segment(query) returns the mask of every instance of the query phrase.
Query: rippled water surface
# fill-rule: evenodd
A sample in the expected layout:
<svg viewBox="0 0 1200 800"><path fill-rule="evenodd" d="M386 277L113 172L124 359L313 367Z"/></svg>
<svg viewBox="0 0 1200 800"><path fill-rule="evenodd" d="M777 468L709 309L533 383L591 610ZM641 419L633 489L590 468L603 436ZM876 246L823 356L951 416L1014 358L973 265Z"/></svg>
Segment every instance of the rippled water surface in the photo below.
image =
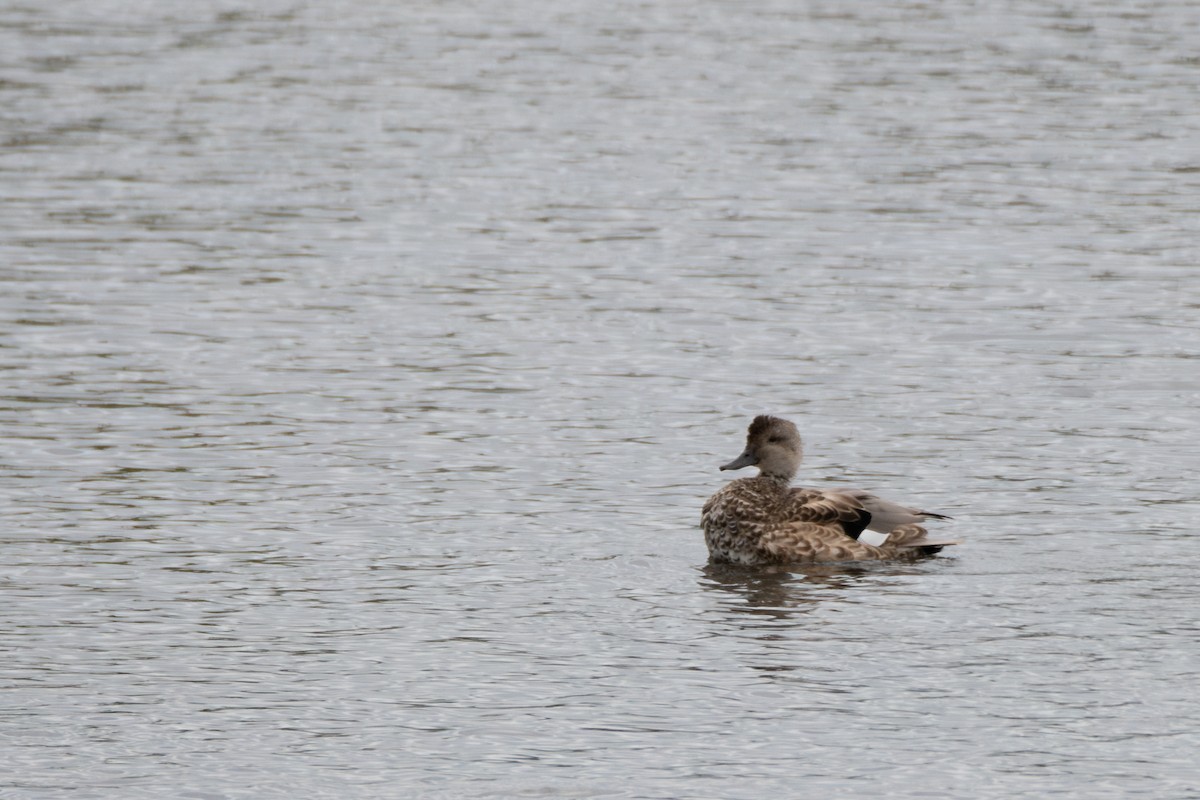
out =
<svg viewBox="0 0 1200 800"><path fill-rule="evenodd" d="M1196 608L1200 259L1200 9L1188 2L553 2L68 2L0 8L0 402L4 569L0 576L0 797L163 798L1199 797ZM697 516L755 412L791 417L807 438L806 484L860 485L955 516L939 528L967 543L925 562L745 572L708 565Z"/></svg>

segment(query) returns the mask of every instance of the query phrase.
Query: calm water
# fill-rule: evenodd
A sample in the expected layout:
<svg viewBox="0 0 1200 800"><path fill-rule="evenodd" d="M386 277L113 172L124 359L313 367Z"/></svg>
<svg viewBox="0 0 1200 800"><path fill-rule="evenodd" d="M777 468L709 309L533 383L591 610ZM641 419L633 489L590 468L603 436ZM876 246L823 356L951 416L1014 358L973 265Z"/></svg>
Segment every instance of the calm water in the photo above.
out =
<svg viewBox="0 0 1200 800"><path fill-rule="evenodd" d="M1200 10L1189 2L616 2L81 2L5 4L0 11L0 401L4 568L0 576L0 798L320 798L1200 797L1197 598L1200 365ZM738 453L748 417L765 409L795 419L807 438L804 482L861 485L950 514L966 545L921 564L749 572L710 567L697 525L702 501L728 478L715 468Z"/></svg>

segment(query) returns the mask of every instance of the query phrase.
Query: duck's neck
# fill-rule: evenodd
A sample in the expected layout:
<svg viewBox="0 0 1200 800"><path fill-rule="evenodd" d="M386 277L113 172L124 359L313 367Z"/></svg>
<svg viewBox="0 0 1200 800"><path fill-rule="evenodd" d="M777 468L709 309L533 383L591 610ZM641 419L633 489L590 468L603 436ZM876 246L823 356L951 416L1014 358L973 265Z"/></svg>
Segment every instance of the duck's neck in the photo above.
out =
<svg viewBox="0 0 1200 800"><path fill-rule="evenodd" d="M767 480L781 488L788 489L795 472L784 473L778 472L769 472L765 470L760 470L759 477Z"/></svg>

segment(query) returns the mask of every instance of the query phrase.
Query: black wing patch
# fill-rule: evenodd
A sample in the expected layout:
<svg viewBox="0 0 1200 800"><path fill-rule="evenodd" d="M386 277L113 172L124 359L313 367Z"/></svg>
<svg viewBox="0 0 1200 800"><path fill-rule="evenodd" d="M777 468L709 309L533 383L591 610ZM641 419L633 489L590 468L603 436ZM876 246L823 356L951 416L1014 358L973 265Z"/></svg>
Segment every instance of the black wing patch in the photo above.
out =
<svg viewBox="0 0 1200 800"><path fill-rule="evenodd" d="M856 509L858 512L857 517L853 519L839 519L838 523L846 534L852 539L857 540L870 523L872 516L866 509Z"/></svg>

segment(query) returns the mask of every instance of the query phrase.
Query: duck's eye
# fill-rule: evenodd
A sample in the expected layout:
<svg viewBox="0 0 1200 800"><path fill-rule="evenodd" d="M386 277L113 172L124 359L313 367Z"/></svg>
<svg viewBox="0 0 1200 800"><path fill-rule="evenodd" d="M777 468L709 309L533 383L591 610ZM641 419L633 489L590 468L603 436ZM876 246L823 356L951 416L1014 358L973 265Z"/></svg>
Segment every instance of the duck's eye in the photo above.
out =
<svg viewBox="0 0 1200 800"><path fill-rule="evenodd" d="M768 441L772 443L779 443L783 441L782 437L778 436L771 436Z"/></svg>

